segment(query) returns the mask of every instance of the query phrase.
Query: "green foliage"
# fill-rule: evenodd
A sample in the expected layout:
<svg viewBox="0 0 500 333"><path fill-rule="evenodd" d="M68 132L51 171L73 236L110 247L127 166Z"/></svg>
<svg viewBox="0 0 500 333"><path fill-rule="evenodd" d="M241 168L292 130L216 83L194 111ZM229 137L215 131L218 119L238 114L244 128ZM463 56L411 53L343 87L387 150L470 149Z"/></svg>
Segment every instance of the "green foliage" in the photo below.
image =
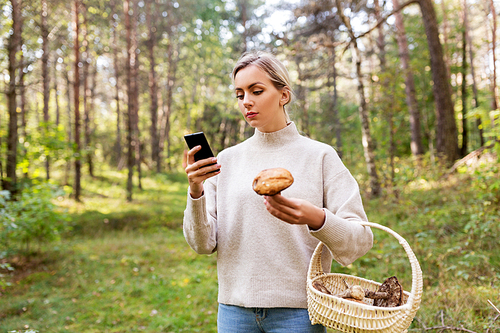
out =
<svg viewBox="0 0 500 333"><path fill-rule="evenodd" d="M19 161L18 166L24 174L31 174L35 178L40 176L45 166L46 159L50 159L51 168L59 166L71 158L73 154L72 149L73 147L71 143L67 141L65 131L62 125L56 126L50 123L41 123L41 130L31 130L28 135L20 138L20 142L19 149L21 158Z"/></svg>
<svg viewBox="0 0 500 333"><path fill-rule="evenodd" d="M31 185L24 188L17 199L10 201L6 201L6 193L0 193L0 202L3 206L1 211L0 237L5 250L13 250L13 247L19 244L25 244L27 248L35 241L39 243L57 240L60 238L60 233L67 229L67 216L51 201L57 197L61 197L65 195L64 191L60 188L52 184L44 182L33 181Z"/></svg>
<svg viewBox="0 0 500 333"><path fill-rule="evenodd" d="M4 289L4 288L12 285L10 282L6 281L6 274L0 273L0 290ZM0 262L0 272L12 272L14 269L9 263L5 262ZM0 255L0 260L4 260L4 255Z"/></svg>

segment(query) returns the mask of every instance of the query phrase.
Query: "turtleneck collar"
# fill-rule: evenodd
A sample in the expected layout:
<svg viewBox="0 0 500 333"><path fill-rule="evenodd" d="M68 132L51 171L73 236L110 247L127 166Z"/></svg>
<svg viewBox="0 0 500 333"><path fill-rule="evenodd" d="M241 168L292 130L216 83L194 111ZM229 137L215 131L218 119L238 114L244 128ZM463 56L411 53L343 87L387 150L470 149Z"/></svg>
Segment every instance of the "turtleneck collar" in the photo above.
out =
<svg viewBox="0 0 500 333"><path fill-rule="evenodd" d="M268 133L260 132L257 128L252 138L257 141L257 144L263 147L273 148L274 147L280 147L285 144L293 141L300 137L300 135L294 122L289 122L286 127L280 130L274 132Z"/></svg>

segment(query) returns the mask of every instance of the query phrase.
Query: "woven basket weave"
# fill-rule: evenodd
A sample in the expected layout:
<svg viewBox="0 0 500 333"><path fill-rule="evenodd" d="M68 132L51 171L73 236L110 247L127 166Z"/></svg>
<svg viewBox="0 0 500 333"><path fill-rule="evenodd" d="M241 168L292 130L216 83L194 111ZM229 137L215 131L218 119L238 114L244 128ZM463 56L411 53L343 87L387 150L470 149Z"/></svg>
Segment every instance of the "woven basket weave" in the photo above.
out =
<svg viewBox="0 0 500 333"><path fill-rule="evenodd" d="M381 283L349 275L323 272L321 261L321 255L324 244L320 242L314 252L309 267L307 279L308 310L312 324L320 324L343 332L360 333L397 333L406 332L419 308L421 299L423 282L421 269L417 259L406 240L391 229L375 223L367 222L362 222L361 225L380 229L393 235L404 249L409 259L412 271L412 285L411 292L403 291L403 305L396 307L381 307L373 306L373 300L365 298L362 304L320 292L311 285L315 281L319 281L333 294L338 294L346 289L346 283L350 285L360 285L364 288L374 291L378 290Z"/></svg>

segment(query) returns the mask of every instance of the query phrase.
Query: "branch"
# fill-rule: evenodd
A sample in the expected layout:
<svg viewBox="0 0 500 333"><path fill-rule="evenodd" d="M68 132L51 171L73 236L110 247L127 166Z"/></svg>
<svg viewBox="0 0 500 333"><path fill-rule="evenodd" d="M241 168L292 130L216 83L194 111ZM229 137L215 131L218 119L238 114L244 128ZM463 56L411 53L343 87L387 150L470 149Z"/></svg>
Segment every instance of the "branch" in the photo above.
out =
<svg viewBox="0 0 500 333"><path fill-rule="evenodd" d="M500 314L498 314L493 320L489 327L488 328L485 333L489 333L491 327L495 321L499 318L500 318Z"/></svg>
<svg viewBox="0 0 500 333"><path fill-rule="evenodd" d="M496 140L491 144L487 146L483 146L470 153L461 159L456 162L442 177L443 178L450 175L452 173L459 167L464 164L468 161L472 159L480 156L484 150L490 149L494 147L496 143L500 143L500 140ZM495 309L498 311L497 307ZM489 304L493 305L492 303Z"/></svg>
<svg viewBox="0 0 500 333"><path fill-rule="evenodd" d="M405 3L402 4L389 13L378 21L377 24L367 31L356 37L356 38L360 38L370 33L377 28L382 24L391 16L400 11L409 5L420 2L418 1L420 0L410 0Z"/></svg>
<svg viewBox="0 0 500 333"><path fill-rule="evenodd" d="M500 314L500 310L489 300L486 301Z"/></svg>
<svg viewBox="0 0 500 333"><path fill-rule="evenodd" d="M382 24L391 16L405 8L405 7L414 3L418 3L420 0L410 0L405 3L401 5L396 8L391 12L379 20L375 26L371 28L367 31L357 36L355 36L349 21L343 13L340 3L336 1L337 11L342 21L347 28L350 36L350 39L346 41L338 42L320 43L320 46L331 48L335 48L338 46L346 44L341 53L341 58L348 49L353 41L363 37L370 33L377 28Z"/></svg>

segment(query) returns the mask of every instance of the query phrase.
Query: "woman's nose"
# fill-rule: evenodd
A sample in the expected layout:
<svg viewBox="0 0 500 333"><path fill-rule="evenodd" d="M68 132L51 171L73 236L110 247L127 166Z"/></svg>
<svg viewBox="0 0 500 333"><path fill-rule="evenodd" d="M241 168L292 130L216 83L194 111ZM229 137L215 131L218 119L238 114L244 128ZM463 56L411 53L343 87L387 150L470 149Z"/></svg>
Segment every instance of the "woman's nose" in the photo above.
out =
<svg viewBox="0 0 500 333"><path fill-rule="evenodd" d="M243 105L246 107L251 106L253 103L250 98L248 94L245 94L243 101Z"/></svg>

